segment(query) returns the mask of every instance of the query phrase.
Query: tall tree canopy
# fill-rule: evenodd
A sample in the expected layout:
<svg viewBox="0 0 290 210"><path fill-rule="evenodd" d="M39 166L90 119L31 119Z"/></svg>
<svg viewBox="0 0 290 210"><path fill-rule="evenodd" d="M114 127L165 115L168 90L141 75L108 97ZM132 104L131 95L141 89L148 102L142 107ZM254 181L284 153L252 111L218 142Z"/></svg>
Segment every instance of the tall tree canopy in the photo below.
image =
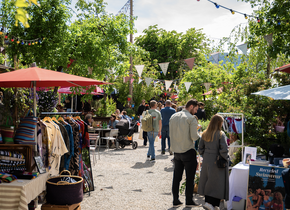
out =
<svg viewBox="0 0 290 210"><path fill-rule="evenodd" d="M202 33L200 29L191 28L186 31L186 33L179 33L175 31L167 31L163 29L157 27L157 25L147 27L149 28L142 31L146 34L135 38L136 44L144 49L150 53L149 60L151 64L157 63L170 62L166 76L160 73L159 79L174 79L178 77L183 73L181 73L183 69L188 69L185 64L183 60L189 58L196 57L196 62L204 58L200 58L205 56L201 53L203 53L207 50L207 46L205 34ZM157 65L156 67L160 72L160 69Z"/></svg>

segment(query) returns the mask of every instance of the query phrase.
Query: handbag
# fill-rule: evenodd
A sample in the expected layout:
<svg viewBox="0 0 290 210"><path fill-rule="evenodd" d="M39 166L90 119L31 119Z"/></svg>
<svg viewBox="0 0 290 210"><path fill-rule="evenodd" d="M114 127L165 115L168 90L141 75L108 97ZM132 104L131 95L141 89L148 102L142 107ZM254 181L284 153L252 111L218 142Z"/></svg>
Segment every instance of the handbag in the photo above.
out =
<svg viewBox="0 0 290 210"><path fill-rule="evenodd" d="M20 144L26 144L35 145L36 143L34 138L36 125L37 125L37 119L35 116L28 116L30 112L33 109L30 109L25 117L20 120L20 123L16 131L16 133L14 139L15 143ZM34 115L34 113L32 114Z"/></svg>
<svg viewBox="0 0 290 210"><path fill-rule="evenodd" d="M13 144L14 142L13 138L14 134L14 126L10 126L9 123L10 125L9 121L13 122L12 118L13 117L9 116L6 121L6 124L1 126L0 130L0 143L9 144ZM1 137L2 135L2 138ZM2 139L2 142L1 140Z"/></svg>
<svg viewBox="0 0 290 210"><path fill-rule="evenodd" d="M218 155L216 160L216 164L218 168L226 168L226 167L228 163L229 162L225 159L219 154ZM219 145L220 145L220 141L221 139L222 133L220 133L219 141Z"/></svg>

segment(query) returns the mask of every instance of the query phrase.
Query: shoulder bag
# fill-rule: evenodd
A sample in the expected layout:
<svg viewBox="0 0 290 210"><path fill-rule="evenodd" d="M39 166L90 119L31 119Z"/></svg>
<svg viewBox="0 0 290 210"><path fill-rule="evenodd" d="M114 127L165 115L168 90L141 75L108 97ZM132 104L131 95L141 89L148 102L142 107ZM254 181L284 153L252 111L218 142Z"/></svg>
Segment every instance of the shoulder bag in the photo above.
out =
<svg viewBox="0 0 290 210"><path fill-rule="evenodd" d="M216 164L218 168L226 168L226 167L228 163L229 162L220 155L219 153L216 160ZM220 147L220 142L222 134L222 132L220 132L219 143L219 149Z"/></svg>

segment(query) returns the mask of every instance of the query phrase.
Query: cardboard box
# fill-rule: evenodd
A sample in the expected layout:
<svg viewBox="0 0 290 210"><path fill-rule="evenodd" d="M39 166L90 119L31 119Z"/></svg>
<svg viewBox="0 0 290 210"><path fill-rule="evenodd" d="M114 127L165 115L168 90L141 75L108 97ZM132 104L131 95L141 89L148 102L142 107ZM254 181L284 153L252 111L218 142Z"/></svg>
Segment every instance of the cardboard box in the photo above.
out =
<svg viewBox="0 0 290 210"><path fill-rule="evenodd" d="M69 205L57 205L47 204L48 203L44 204L41 206L41 210L81 210L81 203Z"/></svg>

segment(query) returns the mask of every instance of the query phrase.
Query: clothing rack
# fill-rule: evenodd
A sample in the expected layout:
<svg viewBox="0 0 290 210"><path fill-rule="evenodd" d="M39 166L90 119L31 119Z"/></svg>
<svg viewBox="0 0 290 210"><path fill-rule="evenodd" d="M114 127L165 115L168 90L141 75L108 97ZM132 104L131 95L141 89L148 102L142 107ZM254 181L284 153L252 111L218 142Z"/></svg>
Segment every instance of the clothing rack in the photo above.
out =
<svg viewBox="0 0 290 210"><path fill-rule="evenodd" d="M243 160L243 156L244 140L244 114L240 113L216 113L223 116L224 117L233 117L238 116L236 117L241 117L242 121L242 145L232 146L228 146L231 147L242 147L241 154L241 160Z"/></svg>

